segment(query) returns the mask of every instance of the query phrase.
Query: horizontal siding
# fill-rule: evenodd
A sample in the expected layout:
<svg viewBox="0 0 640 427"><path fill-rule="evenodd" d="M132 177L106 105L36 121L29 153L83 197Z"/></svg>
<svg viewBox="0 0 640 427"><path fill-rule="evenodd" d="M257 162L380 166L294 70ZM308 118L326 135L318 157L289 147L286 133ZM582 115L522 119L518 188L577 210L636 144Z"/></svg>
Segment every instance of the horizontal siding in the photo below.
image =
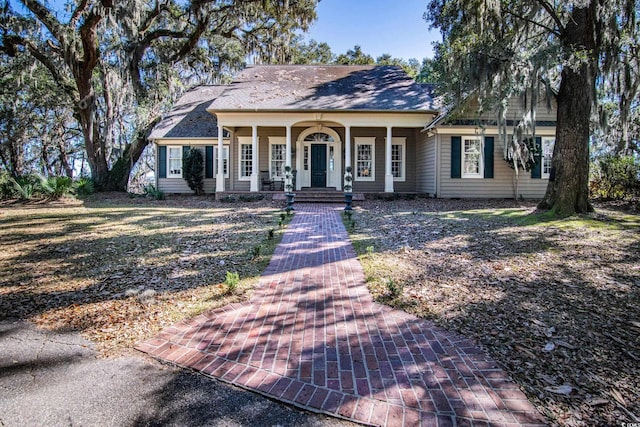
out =
<svg viewBox="0 0 640 427"><path fill-rule="evenodd" d="M166 193L173 194L191 194L194 192L189 187L185 179L181 178L158 178L158 189ZM205 146L208 145L217 146L217 140L209 140L207 141L201 140L196 141L180 141L182 144L175 144L176 141L170 141L175 143L169 145L183 145L197 146L202 153L204 159L206 159ZM204 190L205 194L215 193L216 189L216 180L215 179L204 179ZM206 172L203 169L203 174Z"/></svg>
<svg viewBox="0 0 640 427"><path fill-rule="evenodd" d="M551 100L551 109L548 109L547 102L544 95L540 95L536 107L536 121L556 121L557 111L557 105L555 99ZM479 104L476 102L470 102L463 113L456 119L469 119L496 120L498 112L497 108L493 110L484 112L479 118L477 114ZM523 106L523 100L519 97L511 97L507 103L507 109L506 120L520 120L525 110Z"/></svg>
<svg viewBox="0 0 640 427"><path fill-rule="evenodd" d="M515 172L503 159L502 147L497 136L488 134L485 136L495 136L494 155L494 179L488 179L479 178L475 179L463 178L451 179L451 136L443 136L440 152L440 192L439 197L448 198L514 198L515 184ZM530 172L521 172L519 182L519 196L531 199L539 199L543 197L548 183L548 179L532 179Z"/></svg>
<svg viewBox="0 0 640 427"><path fill-rule="evenodd" d="M428 157L427 153L428 149L427 143L428 139L427 133L423 132L417 137L416 152L416 191L424 193L427 193L429 168Z"/></svg>
<svg viewBox="0 0 640 427"><path fill-rule="evenodd" d="M194 192L189 187L186 181L182 178L158 178L158 189L166 193L173 194L191 194ZM215 183L215 179L204 179L204 190L206 194L215 193L216 186Z"/></svg>
<svg viewBox="0 0 640 427"><path fill-rule="evenodd" d="M436 169L437 161L436 157L437 153L436 148L436 136L432 136L428 138L426 145L426 154L425 177L426 178L424 192L430 195L435 195L437 191L436 188L436 178L437 174Z"/></svg>

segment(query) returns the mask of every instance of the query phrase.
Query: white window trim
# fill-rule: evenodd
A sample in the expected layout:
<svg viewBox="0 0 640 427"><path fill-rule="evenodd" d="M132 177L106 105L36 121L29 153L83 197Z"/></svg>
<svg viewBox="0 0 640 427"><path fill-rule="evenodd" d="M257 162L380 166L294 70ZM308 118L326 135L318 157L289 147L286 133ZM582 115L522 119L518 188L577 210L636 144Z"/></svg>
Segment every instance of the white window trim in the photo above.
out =
<svg viewBox="0 0 640 427"><path fill-rule="evenodd" d="M274 178L274 173L276 172L272 168L273 162L272 153L273 155L272 147L275 145L285 145L285 157L283 167L287 165L286 156L286 137L278 137L268 136L269 142L269 177ZM277 172L276 179L284 179L284 169Z"/></svg>
<svg viewBox="0 0 640 427"><path fill-rule="evenodd" d="M376 150L375 137L354 137L355 147L355 166L354 170L353 177L355 181L362 181L371 182L375 181L375 152ZM371 162L371 167L370 176L366 177L358 177L358 161L359 147L363 145L369 145L372 147L371 151L372 155Z"/></svg>
<svg viewBox="0 0 640 427"><path fill-rule="evenodd" d="M243 170L242 167L242 145L248 145L253 146L252 141L252 136L242 137L237 137L238 141L238 181L251 181L251 175L247 176L242 175Z"/></svg>
<svg viewBox="0 0 640 427"><path fill-rule="evenodd" d="M167 156L166 163L167 161L166 169L167 171L165 176L169 179L182 178L182 166L183 150L183 146L170 145L172 146L167 146ZM172 158L171 157L171 149L177 149L180 155L179 160L180 158L180 173L176 174L171 173L171 166L170 168Z"/></svg>
<svg viewBox="0 0 640 427"><path fill-rule="evenodd" d="M549 179L550 175L550 173L545 173L545 161L544 152L545 144L549 144L550 143L552 147L554 147L555 143L555 138L549 137L545 138L541 138L541 149L542 150L541 157L541 165L540 163L541 171L541 178L544 179ZM553 154L553 148L552 149L552 156Z"/></svg>
<svg viewBox="0 0 640 427"><path fill-rule="evenodd" d="M484 179L484 145L483 138L479 137L462 137L461 148L461 178L480 179ZM465 148L465 141L478 141L480 144L479 152L480 150L478 173L465 173L465 157L466 153Z"/></svg>
<svg viewBox="0 0 640 427"><path fill-rule="evenodd" d="M230 167L229 163L230 159L230 144L226 142L223 146L223 154L226 148L226 156L222 158L227 160L227 170L225 174L224 173L224 178L229 178ZM214 150L213 157L213 169L214 179L217 175L218 171L218 163L217 159L218 147L217 145L213 146Z"/></svg>
<svg viewBox="0 0 640 427"><path fill-rule="evenodd" d="M398 178L394 176L394 182L404 182L406 179L406 137L392 137L392 145L398 145L402 146L401 172L401 174ZM385 140L386 143L386 137Z"/></svg>

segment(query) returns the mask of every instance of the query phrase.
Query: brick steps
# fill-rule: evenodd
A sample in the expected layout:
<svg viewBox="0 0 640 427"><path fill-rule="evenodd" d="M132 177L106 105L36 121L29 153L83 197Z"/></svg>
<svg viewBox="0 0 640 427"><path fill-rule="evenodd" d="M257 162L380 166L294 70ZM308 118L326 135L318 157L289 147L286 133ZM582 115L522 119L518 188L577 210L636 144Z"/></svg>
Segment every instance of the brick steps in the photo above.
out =
<svg viewBox="0 0 640 427"><path fill-rule="evenodd" d="M317 203L344 204L344 193L336 191L332 191L303 190L295 192L295 203ZM353 193L353 201L362 201L365 199L363 193ZM285 200L284 192L273 196L273 200Z"/></svg>

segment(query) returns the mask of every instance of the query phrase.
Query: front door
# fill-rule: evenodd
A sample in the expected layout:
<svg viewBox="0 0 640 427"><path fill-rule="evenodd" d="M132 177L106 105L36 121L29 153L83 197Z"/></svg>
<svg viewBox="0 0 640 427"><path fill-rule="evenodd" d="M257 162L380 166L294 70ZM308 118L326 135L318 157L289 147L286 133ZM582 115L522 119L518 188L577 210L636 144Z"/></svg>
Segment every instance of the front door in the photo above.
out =
<svg viewBox="0 0 640 427"><path fill-rule="evenodd" d="M326 144L311 144L311 187L326 187L327 161Z"/></svg>

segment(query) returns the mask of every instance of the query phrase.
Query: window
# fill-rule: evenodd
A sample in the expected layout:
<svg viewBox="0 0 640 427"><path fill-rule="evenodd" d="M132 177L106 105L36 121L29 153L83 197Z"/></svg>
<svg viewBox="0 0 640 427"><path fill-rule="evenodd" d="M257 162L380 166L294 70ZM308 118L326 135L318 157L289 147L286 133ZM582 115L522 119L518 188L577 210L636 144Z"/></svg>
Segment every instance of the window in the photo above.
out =
<svg viewBox="0 0 640 427"><path fill-rule="evenodd" d="M286 164L286 143L284 143L284 138L280 137L269 137L270 147L270 168L269 172L271 177L280 179L284 177L284 168Z"/></svg>
<svg viewBox="0 0 640 427"><path fill-rule="evenodd" d="M229 178L229 170L228 166L229 160L229 145L225 145L223 148L223 173L225 178ZM213 162L214 178L218 172L217 167L218 169L218 148L216 145L214 148L214 158Z"/></svg>
<svg viewBox="0 0 640 427"><path fill-rule="evenodd" d="M356 170L355 179L361 181L375 181L375 137L355 138L356 156Z"/></svg>
<svg viewBox="0 0 640 427"><path fill-rule="evenodd" d="M552 159L555 139L551 138L543 138L542 143L541 150L542 148L541 161L542 161L541 166L542 178L548 179L550 176L552 165Z"/></svg>
<svg viewBox="0 0 640 427"><path fill-rule="evenodd" d="M481 139L477 138L463 138L462 165L462 178L483 178L483 160L482 156L483 148Z"/></svg>
<svg viewBox="0 0 640 427"><path fill-rule="evenodd" d="M334 142L334 138L330 135L326 133L322 132L317 132L309 135L304 138L305 143L306 142L319 142L330 143Z"/></svg>
<svg viewBox="0 0 640 427"><path fill-rule="evenodd" d="M248 142L243 142L243 140L247 141L251 141L251 137L239 137L239 170L239 180L250 180L253 170L253 148L252 143Z"/></svg>
<svg viewBox="0 0 640 427"><path fill-rule="evenodd" d="M181 146L168 146L167 167L168 171L167 176L169 178L182 178L182 152L183 150Z"/></svg>
<svg viewBox="0 0 640 427"><path fill-rule="evenodd" d="M391 158L391 171L394 181L405 181L405 177L406 147L406 138L402 137L392 137Z"/></svg>
<svg viewBox="0 0 640 427"><path fill-rule="evenodd" d="M306 146L306 144L303 148L303 169L306 171L310 170L309 169L309 146Z"/></svg>

